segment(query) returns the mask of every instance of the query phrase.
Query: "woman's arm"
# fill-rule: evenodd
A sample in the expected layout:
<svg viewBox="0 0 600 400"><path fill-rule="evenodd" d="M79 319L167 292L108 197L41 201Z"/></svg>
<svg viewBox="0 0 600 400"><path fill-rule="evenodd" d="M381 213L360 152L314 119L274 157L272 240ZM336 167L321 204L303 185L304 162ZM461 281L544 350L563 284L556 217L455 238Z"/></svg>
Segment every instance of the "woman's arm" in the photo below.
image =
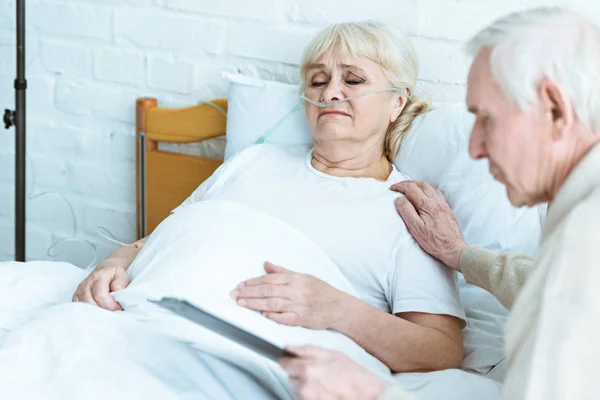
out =
<svg viewBox="0 0 600 400"><path fill-rule="evenodd" d="M463 345L461 331L461 322L458 318L451 316L413 312L394 315L381 310L350 295L344 294L345 298L338 303L340 308L340 317L333 320L331 328L344 334L349 337L371 354L383 362L394 372L423 371L432 371L459 367L463 357Z"/></svg>
<svg viewBox="0 0 600 400"><path fill-rule="evenodd" d="M296 273L270 263L265 263L266 275L248 280L240 284L231 294L240 306L262 312L262 315L279 323L315 329L331 329L341 332L355 341L371 354L379 359L395 372L408 371L427 371L458 367L461 363L463 350L460 319L450 316L412 312L393 315L368 304L310 275Z"/></svg>
<svg viewBox="0 0 600 400"><path fill-rule="evenodd" d="M112 253L107 258L97 265L90 275L79 284L73 297L73 302L84 302L95 305L113 311L120 310L123 308L111 297L110 292L120 290L125 288L130 284L130 279L127 270L133 262L145 244L148 238L148 236L137 241L130 245L121 247Z"/></svg>
<svg viewBox="0 0 600 400"><path fill-rule="evenodd" d="M104 266L109 265L116 265L126 270L128 269L135 259L147 241L150 236L147 236L129 245L121 247L112 253L104 260L96 266L95 270Z"/></svg>

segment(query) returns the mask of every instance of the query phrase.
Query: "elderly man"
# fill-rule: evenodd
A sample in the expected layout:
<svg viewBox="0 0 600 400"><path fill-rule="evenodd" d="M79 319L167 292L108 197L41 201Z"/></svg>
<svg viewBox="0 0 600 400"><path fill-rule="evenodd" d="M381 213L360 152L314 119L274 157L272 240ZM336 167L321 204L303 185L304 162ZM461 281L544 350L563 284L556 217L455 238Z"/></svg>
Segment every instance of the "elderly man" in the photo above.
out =
<svg viewBox="0 0 600 400"><path fill-rule="evenodd" d="M470 139L469 152L474 159L489 158L490 173L506 186L509 199L516 206L551 202L538 256L534 261L515 255L499 255L465 244L453 214L439 191L422 182L405 182L392 187L407 196L397 202L398 211L421 246L449 266L464 273L467 280L490 291L513 312L507 326L507 349L509 368L503 391L504 399L580 399L597 397L597 376L600 372L600 260L600 51L600 30L580 15L554 8L540 8L502 18L478 34L468 46L475 56L469 73L467 103L476 120ZM389 387L342 355L312 348L296 348L301 358L281 360L304 399L331 398L358 399L412 399L400 387Z"/></svg>

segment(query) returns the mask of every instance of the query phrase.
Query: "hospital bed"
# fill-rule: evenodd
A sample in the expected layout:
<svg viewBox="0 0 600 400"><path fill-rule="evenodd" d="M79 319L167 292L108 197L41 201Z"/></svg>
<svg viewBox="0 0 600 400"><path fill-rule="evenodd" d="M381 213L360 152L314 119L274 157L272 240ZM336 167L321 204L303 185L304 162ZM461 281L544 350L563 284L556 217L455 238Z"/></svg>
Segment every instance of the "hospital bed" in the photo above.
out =
<svg viewBox="0 0 600 400"><path fill-rule="evenodd" d="M136 105L137 191L137 237L141 238L151 233L164 218L221 165L228 139L227 118L218 108L226 112L230 103L224 98L213 100L211 104L203 103L189 107L179 108L161 107L155 98L139 98ZM396 380L423 399L498 399L506 367L503 348L503 326L509 314L491 295L461 281L461 296L467 312L468 328L464 331L466 348L463 369L426 373L402 374L396 375ZM414 178L436 181L430 176L411 171ZM418 144L409 141L407 147L419 152ZM471 226L462 224L468 235ZM523 218L515 213L514 217L522 222ZM477 174L473 174L473 181L477 185ZM449 110L456 110L458 106L453 104ZM456 148L464 143L453 143ZM460 209L460 199L455 202Z"/></svg>
<svg viewBox="0 0 600 400"><path fill-rule="evenodd" d="M169 108L159 107L157 99L151 98L139 98L136 103L136 147L137 161L136 165L137 199L137 239L149 235L163 219L222 164L224 149L224 140L214 140L225 136L227 118L214 107L227 111L227 99L215 99L211 104L204 104L183 108ZM212 139L213 146L202 146ZM215 147L218 149L211 154L210 149ZM189 144L194 146L173 146ZM192 154L182 154L182 150Z"/></svg>
<svg viewBox="0 0 600 400"><path fill-rule="evenodd" d="M233 78L227 98L181 108L162 107L155 98L139 98L136 104L137 237L142 237L152 233L171 211L222 164L223 158L250 144L270 126L279 126L287 134L273 138L283 144L305 140L307 136L302 114L294 115L283 123L279 120L297 100L297 87L273 82L257 82L243 78ZM427 180L441 188L458 217L467 242L500 251L514 250L534 253L541 227L541 209L517 210L509 205L502 187L491 179L485 164L469 161L466 149L470 121L461 104L439 106L415 123L395 164L412 178ZM25 376L13 375L19 365L12 362L11 354L24 349L10 332L24 324L28 327L23 333L37 329L29 320L36 322L44 337L50 334L49 327L61 333L53 337L68 349L71 341L85 340L91 328L106 327L101 337L114 340L114 346L121 346L122 342L116 333L123 328L122 323L98 309L74 307L69 302L75 288L88 272L64 263L31 262L24 265L0 264L0 398L4 387L15 386L14 376L29 384ZM453 400L498 399L506 366L503 347L503 329L508 313L490 294L461 281L461 297L467 314L467 327L463 332L465 355L461 369L423 373L398 374L392 378L422 400L437 399ZM128 375L134 374L150 384L156 381L170 384L156 389L173 390L193 385L213 367L202 368L180 345L170 342L169 346L182 358L169 365L173 372L161 377L162 369L153 367L154 381L136 365L128 369L133 358L122 358L118 363L105 357L105 366ZM48 358L38 356L59 348L55 342L36 341L41 353L30 352L33 362L19 369L44 380L65 352L56 351ZM103 373L88 375L77 369L53 378L62 378L61 384L53 382L53 387L67 394L90 389L97 381L77 382L69 377L76 375L83 379ZM129 350L132 356L156 366L152 353L158 344L165 345L164 339L157 338L136 344ZM102 398L114 388L116 398L124 398L125 389L153 391L151 386L140 388L139 383L120 380L118 385L102 388ZM74 321L66 325L62 319L44 326L45 310L51 307L54 313L67 316ZM235 369L220 364L225 383L236 377ZM105 355L95 352L95 342L89 339L89 346L82 347L99 359ZM211 349L220 348L213 344L220 339L214 337L206 342ZM124 292L136 294L133 282ZM226 386L215 384L214 390L226 390ZM156 329L175 327L162 323ZM270 377L271 372L263 370L262 377ZM100 325L92 314L105 321ZM206 376L207 380L214 383L220 381ZM130 307L134 316L137 307ZM70 358L65 365L74 365ZM153 318L145 318L151 325Z"/></svg>

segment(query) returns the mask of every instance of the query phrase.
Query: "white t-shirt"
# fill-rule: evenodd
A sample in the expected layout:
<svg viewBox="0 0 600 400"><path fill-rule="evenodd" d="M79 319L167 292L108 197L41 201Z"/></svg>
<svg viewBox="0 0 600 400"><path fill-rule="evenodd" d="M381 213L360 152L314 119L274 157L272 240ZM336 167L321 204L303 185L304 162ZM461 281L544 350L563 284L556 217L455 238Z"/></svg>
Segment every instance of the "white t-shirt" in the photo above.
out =
<svg viewBox="0 0 600 400"><path fill-rule="evenodd" d="M339 268L353 287L360 299L382 310L393 313L414 312L452 315L464 320L465 316L458 292L458 285L455 273L424 252L414 240L395 210L394 199L400 195L390 190L392 184L408 178L394 167L387 181L383 182L370 178L334 177L318 171L312 166L312 148L301 146L280 146L268 144L250 146L227 161L187 199L174 212L187 205L207 199L233 201L278 218L301 232L322 248Z"/></svg>

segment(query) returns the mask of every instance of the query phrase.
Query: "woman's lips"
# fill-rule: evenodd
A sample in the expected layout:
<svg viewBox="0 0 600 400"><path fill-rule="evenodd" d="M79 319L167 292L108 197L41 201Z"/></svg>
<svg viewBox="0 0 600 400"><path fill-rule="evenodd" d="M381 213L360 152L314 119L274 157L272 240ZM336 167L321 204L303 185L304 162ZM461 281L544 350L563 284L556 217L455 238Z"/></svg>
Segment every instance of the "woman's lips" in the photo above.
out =
<svg viewBox="0 0 600 400"><path fill-rule="evenodd" d="M333 116L337 116L335 115L344 116L350 116L350 115L342 111L336 110L329 110L321 113L319 116L326 116L324 115Z"/></svg>

